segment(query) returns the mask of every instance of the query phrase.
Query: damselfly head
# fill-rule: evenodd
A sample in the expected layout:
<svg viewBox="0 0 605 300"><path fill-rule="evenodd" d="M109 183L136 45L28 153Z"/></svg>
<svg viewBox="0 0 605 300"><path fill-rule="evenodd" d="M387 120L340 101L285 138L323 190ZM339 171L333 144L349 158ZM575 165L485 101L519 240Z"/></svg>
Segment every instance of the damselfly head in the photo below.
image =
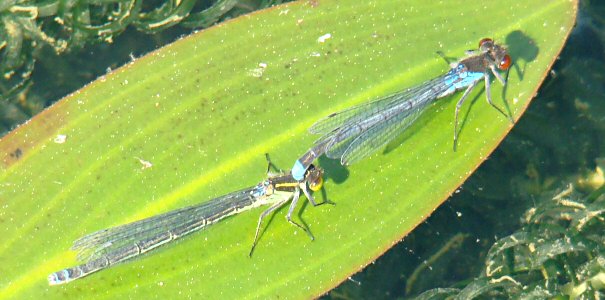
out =
<svg viewBox="0 0 605 300"><path fill-rule="evenodd" d="M485 38L480 40L479 44L479 48L481 52L486 53L492 62L498 69L503 70L507 70L510 66L512 61L511 57L507 53L506 48L497 44L490 38Z"/></svg>
<svg viewBox="0 0 605 300"><path fill-rule="evenodd" d="M323 184L323 170L320 168L313 165L310 165L306 172L305 177L309 187L312 191L318 191L322 188Z"/></svg>
<svg viewBox="0 0 605 300"><path fill-rule="evenodd" d="M511 64L511 58L508 54L506 49L503 47L499 45L495 44L494 43L488 51L487 52L488 57L489 55L490 60L498 69L503 70L508 70Z"/></svg>

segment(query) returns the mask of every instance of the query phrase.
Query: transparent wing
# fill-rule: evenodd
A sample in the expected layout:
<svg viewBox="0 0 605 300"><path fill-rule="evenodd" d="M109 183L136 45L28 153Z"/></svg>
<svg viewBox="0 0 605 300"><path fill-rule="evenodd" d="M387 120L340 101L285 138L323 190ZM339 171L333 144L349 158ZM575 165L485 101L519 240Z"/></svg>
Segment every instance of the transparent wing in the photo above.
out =
<svg viewBox="0 0 605 300"><path fill-rule="evenodd" d="M83 260L90 260L98 258L109 252L119 249L127 245L132 245L136 242L144 240L175 228L199 221L203 219L212 219L236 207L243 205L243 202L251 202L251 194L258 186L254 186L213 199L207 202L179 209L131 223L98 231L85 236L75 241L71 249L78 251L78 259Z"/></svg>
<svg viewBox="0 0 605 300"><path fill-rule="evenodd" d="M326 155L331 158L340 158L342 164L350 164L368 156L379 149L408 127L418 116L423 109L433 100L448 92L453 86L455 75L451 71L447 74L428 81L418 86L409 89L402 93L390 95L370 103L372 105L360 105L344 112L343 118L337 117L337 113L323 120L322 129L331 126L340 126L325 134L315 144L325 144ZM356 112L359 115L351 115Z"/></svg>
<svg viewBox="0 0 605 300"><path fill-rule="evenodd" d="M357 105L335 113L333 113L317 121L309 128L309 132L313 134L327 134L349 123L352 123L356 120L363 119L363 117L374 114L385 103L397 96L397 94L393 94L374 100L370 102Z"/></svg>
<svg viewBox="0 0 605 300"><path fill-rule="evenodd" d="M361 104L329 115L318 121L310 127L309 132L316 134L328 134L333 133L339 129L353 125L391 108L409 99L414 99L416 95L425 93L433 87L443 83L447 75L443 75L401 92L394 93L377 99L370 102ZM436 90L435 93L440 92Z"/></svg>
<svg viewBox="0 0 605 300"><path fill-rule="evenodd" d="M414 109L398 115L384 122L378 124L365 132L351 141L341 156L341 165L349 165L363 159L381 149L385 146L397 136L405 131L422 113L425 107L429 105L432 101L424 101L414 108Z"/></svg>

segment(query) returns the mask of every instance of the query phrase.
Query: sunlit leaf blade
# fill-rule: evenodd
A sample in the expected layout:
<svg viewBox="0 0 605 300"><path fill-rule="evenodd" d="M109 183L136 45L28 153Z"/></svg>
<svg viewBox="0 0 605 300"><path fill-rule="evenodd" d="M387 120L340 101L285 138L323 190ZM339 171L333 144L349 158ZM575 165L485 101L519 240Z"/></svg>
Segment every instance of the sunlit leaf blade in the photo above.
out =
<svg viewBox="0 0 605 300"><path fill-rule="evenodd" d="M269 152L277 165L285 169L317 139L305 131L315 121L332 112L413 85L447 71L448 65L435 53L440 50L448 57L462 57L466 49L475 49L480 38L489 37L507 45L515 61L505 93L496 81L493 85L494 100L518 120L553 63L573 25L577 3L568 1L459 1L316 1L293 3L235 19L172 44L111 73L56 104L0 141L3 158L0 187L0 298L202 298L307 298L320 295L375 259L421 222L462 183L489 154L511 128L509 121L486 103L483 91L477 88L463 109L461 133L457 152L452 151L453 109L460 93L442 100L430 108L405 135L381 152L345 170L332 160L320 160L328 176L325 192L317 195L318 201L327 197L337 205L305 206L294 217L309 226L316 238L314 242L284 220L286 210L279 210L266 229L252 258L247 256L260 209L247 212L146 256L60 287L48 287L46 277L49 273L78 263L69 248L75 239L87 233L205 200L259 182L265 175L264 152Z"/></svg>

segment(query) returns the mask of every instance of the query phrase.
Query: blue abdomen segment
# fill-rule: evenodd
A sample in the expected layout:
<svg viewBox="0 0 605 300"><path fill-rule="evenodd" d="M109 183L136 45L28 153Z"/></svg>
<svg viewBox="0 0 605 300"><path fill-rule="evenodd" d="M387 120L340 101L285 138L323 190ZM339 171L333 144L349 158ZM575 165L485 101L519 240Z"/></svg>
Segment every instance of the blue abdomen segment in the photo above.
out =
<svg viewBox="0 0 605 300"><path fill-rule="evenodd" d="M66 283L72 280L70 273L70 269L64 269L66 270L59 271L52 274L48 276L48 279L49 285L57 285L61 284Z"/></svg>
<svg viewBox="0 0 605 300"><path fill-rule="evenodd" d="M304 178L304 174L305 176L306 169L302 163L298 160L297 160L294 165L291 171L292 176L295 180L300 181L302 181Z"/></svg>
<svg viewBox="0 0 605 300"><path fill-rule="evenodd" d="M444 81L447 86L449 86L448 90L440 95L440 97L448 95L453 93L461 89L466 88L474 83L479 80L483 78L484 74L483 72L471 72L467 71L463 64L458 66L449 71L446 75Z"/></svg>
<svg viewBox="0 0 605 300"><path fill-rule="evenodd" d="M250 196L254 198L259 198L266 195L267 193L267 187L270 183L268 181L264 181L256 186L250 193Z"/></svg>

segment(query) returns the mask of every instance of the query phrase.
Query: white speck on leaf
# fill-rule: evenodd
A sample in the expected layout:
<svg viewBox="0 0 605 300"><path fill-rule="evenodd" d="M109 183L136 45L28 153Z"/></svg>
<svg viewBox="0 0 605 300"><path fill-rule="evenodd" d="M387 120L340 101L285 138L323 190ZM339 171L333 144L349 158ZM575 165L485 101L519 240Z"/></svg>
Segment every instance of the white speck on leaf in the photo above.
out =
<svg viewBox="0 0 605 300"><path fill-rule="evenodd" d="M324 43L324 42L332 37L330 33L326 33L328 34L325 34L319 37L317 41L320 43Z"/></svg>
<svg viewBox="0 0 605 300"><path fill-rule="evenodd" d="M135 157L142 165L141 169L143 170L149 168L153 166L151 162L147 161L137 157Z"/></svg>
<svg viewBox="0 0 605 300"><path fill-rule="evenodd" d="M261 62L257 65L260 67L249 70L249 74L250 76L258 78L262 77L264 72L268 65L267 63Z"/></svg>
<svg viewBox="0 0 605 300"><path fill-rule="evenodd" d="M58 135L54 138L54 142L58 144L62 144L66 142L67 136L63 134L60 134Z"/></svg>

